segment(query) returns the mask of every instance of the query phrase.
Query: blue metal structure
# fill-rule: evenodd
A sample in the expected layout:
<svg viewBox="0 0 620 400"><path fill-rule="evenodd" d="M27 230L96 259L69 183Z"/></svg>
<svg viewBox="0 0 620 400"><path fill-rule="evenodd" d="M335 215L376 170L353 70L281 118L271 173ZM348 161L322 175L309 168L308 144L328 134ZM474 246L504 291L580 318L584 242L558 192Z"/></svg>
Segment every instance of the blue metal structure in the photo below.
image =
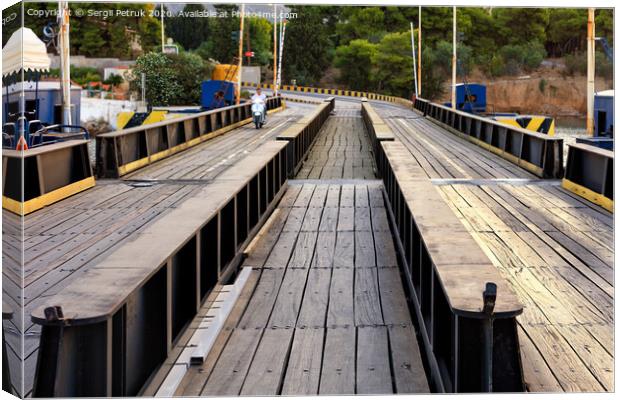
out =
<svg viewBox="0 0 620 400"><path fill-rule="evenodd" d="M73 125L62 125L62 113L61 109L62 95L59 81L33 81L17 82L7 87L3 107L3 147L14 148L22 131L28 147L32 147L46 143L73 138L89 138L86 130L79 126L80 120L81 88L72 84L71 91L71 114ZM24 110L20 110L20 98L23 94L23 104Z"/></svg>
<svg viewBox="0 0 620 400"><path fill-rule="evenodd" d="M481 84L472 83L470 84L461 83L456 85L456 109L467 112L477 114L486 112L486 86ZM451 102L446 102L445 106L451 107Z"/></svg>
<svg viewBox="0 0 620 400"><path fill-rule="evenodd" d="M219 108L222 106L226 106L234 104L235 88L235 83L229 81L217 80L208 80L201 83L201 107L204 109L210 109ZM214 101L215 95L218 91L222 91L224 94L224 100L226 104L217 106Z"/></svg>
<svg viewBox="0 0 620 400"><path fill-rule="evenodd" d="M607 90L601 92L595 93L594 100L594 112L595 136L600 136L613 138L614 100L614 90Z"/></svg>

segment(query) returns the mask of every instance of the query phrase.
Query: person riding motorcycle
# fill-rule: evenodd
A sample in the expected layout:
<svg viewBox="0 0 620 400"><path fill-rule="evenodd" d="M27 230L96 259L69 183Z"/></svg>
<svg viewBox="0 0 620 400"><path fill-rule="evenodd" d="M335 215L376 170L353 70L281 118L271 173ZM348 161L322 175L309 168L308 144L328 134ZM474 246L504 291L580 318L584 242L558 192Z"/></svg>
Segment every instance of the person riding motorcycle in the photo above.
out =
<svg viewBox="0 0 620 400"><path fill-rule="evenodd" d="M258 104L262 105L262 117L263 125L266 121L266 103L267 95L263 94L260 87L258 87L255 94L251 96L251 100L252 104Z"/></svg>

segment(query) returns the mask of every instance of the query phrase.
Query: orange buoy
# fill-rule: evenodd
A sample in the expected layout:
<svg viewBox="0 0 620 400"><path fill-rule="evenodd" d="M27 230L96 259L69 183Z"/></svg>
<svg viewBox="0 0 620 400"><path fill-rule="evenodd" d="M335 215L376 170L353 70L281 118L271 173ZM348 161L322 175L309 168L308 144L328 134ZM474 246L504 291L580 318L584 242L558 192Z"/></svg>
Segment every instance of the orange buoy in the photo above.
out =
<svg viewBox="0 0 620 400"><path fill-rule="evenodd" d="M24 136L20 136L20 137L17 143L16 150L28 150L28 146L24 138Z"/></svg>

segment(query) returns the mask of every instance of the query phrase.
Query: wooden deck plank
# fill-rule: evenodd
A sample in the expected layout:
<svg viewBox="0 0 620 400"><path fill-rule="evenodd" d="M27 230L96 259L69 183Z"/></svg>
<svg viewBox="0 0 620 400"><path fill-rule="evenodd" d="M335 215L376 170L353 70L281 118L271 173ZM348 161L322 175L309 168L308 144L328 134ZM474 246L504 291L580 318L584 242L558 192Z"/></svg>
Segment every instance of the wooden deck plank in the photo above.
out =
<svg viewBox="0 0 620 400"><path fill-rule="evenodd" d="M289 355L294 331L293 329L266 329L264 332L242 388L241 395L246 396L263 396L267 395L271 396L278 395L283 383L286 363Z"/></svg>
<svg viewBox="0 0 620 400"><path fill-rule="evenodd" d="M354 295L355 301L354 305L355 311L355 322L356 326L367 326L382 325L384 322L381 307L378 284L377 272L377 268L355 268L355 284Z"/></svg>
<svg viewBox="0 0 620 400"><path fill-rule="evenodd" d="M388 346L388 341L387 328L382 326L374 327L357 327L357 351L356 374L356 383L357 393L372 394L393 394L392 379L389 358L385 356L389 353Z"/></svg>
<svg viewBox="0 0 620 400"><path fill-rule="evenodd" d="M332 271L329 269L313 269L309 271L302 304L297 321L297 327L309 327L313 328L320 327L324 327L326 322L326 315L328 306L331 277Z"/></svg>
<svg viewBox="0 0 620 400"><path fill-rule="evenodd" d="M234 396L239 395L248 370L254 354L258 345L261 335L257 335L255 329L240 329L238 328L234 330L213 371L207 380L201 396Z"/></svg>
<svg viewBox="0 0 620 400"><path fill-rule="evenodd" d="M311 268L330 268L333 266L335 249L336 241L336 232L319 232L318 234L315 252L312 261Z"/></svg>
<svg viewBox="0 0 620 400"><path fill-rule="evenodd" d="M411 324L389 325L388 328L392 367L394 378L395 392L400 394L421 393L429 393L430 389L426 378L421 355L415 331Z"/></svg>
<svg viewBox="0 0 620 400"><path fill-rule="evenodd" d="M375 255L375 248L373 236L373 233L369 231L355 231L355 268L374 267L377 265Z"/></svg>
<svg viewBox="0 0 620 400"><path fill-rule="evenodd" d="M324 395L348 395L355 394L356 347L356 331L354 327L340 327L336 328L328 328L326 331L325 343L319 390L319 394Z"/></svg>
<svg viewBox="0 0 620 400"><path fill-rule="evenodd" d="M286 328L292 328L296 326L297 319L301 305L305 286L308 273L308 269L291 269L287 269L268 324L269 327Z"/></svg>
<svg viewBox="0 0 620 400"><path fill-rule="evenodd" d="M334 268L332 272L332 276L329 295L329 304L327 316L327 327L341 327L354 326L355 322L354 313L354 268Z"/></svg>
<svg viewBox="0 0 620 400"><path fill-rule="evenodd" d="M318 394L321 370L323 352L324 328L319 328L315 329L309 328L304 329L296 328L289 360L281 392L282 395L313 395Z"/></svg>

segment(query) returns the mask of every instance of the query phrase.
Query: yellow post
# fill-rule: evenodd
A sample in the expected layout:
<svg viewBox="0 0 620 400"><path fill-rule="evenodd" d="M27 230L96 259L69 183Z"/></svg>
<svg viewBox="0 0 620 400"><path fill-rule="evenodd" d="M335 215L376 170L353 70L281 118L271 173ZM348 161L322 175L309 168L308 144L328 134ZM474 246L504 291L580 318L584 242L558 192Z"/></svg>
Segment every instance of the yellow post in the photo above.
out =
<svg viewBox="0 0 620 400"><path fill-rule="evenodd" d="M587 35L587 105L586 128L588 135L593 136L594 134L594 102L595 80L595 35L594 8L588 8Z"/></svg>
<svg viewBox="0 0 620 400"><path fill-rule="evenodd" d="M453 10L453 45L452 68L452 82L451 107L454 111L456 108L456 75L457 65L456 42L456 8L454 5Z"/></svg>
<svg viewBox="0 0 620 400"><path fill-rule="evenodd" d="M236 104L240 104L241 85L242 75L242 70L243 48L243 44L244 22L244 15L245 7L243 3L241 6L240 27L239 38L238 61L238 79L236 91L237 93Z"/></svg>
<svg viewBox="0 0 620 400"><path fill-rule="evenodd" d="M417 69L418 77L418 95L421 96L422 82L421 75L422 77L422 52L421 41L422 35L421 14L422 10L420 5L419 7L418 30L418 71Z"/></svg>

